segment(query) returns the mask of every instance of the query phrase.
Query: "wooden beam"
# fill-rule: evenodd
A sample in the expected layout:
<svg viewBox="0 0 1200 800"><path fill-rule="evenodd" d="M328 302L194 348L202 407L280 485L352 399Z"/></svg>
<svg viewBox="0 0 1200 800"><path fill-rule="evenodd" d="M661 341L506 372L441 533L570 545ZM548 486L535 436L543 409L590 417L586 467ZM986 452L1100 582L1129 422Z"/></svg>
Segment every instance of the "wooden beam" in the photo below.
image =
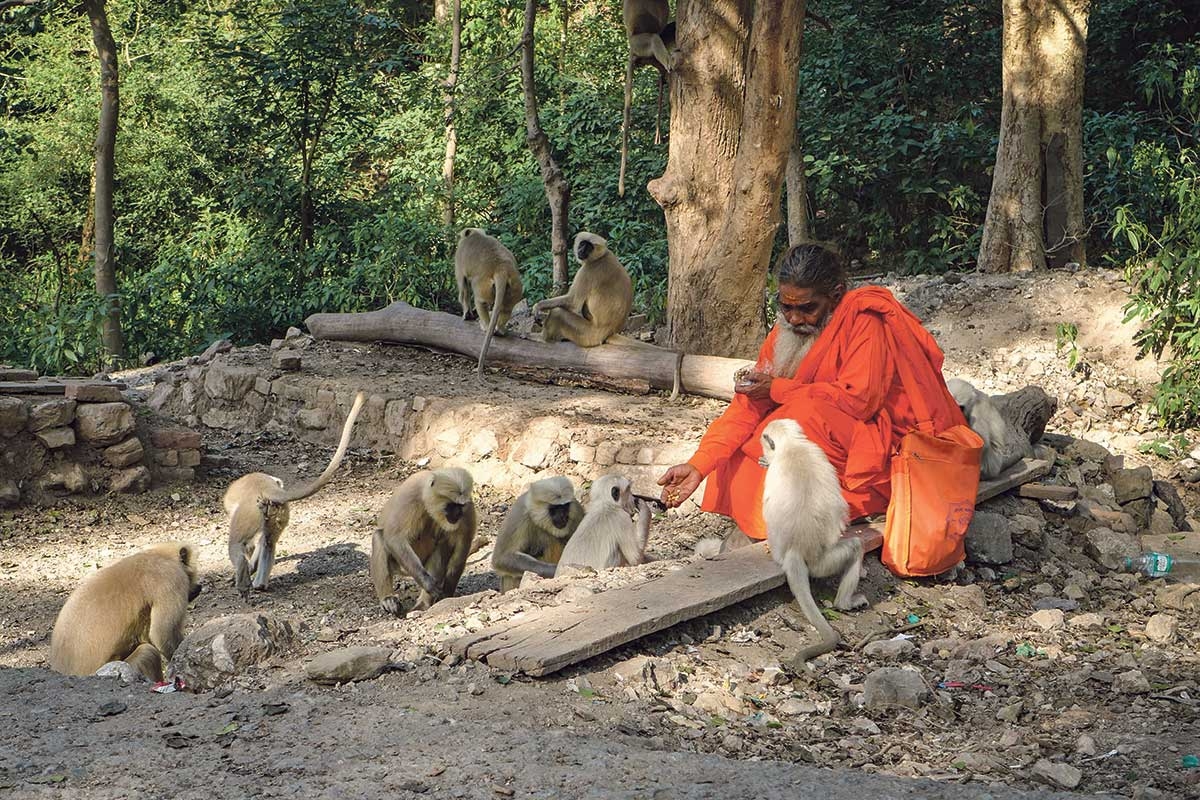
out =
<svg viewBox="0 0 1200 800"><path fill-rule="evenodd" d="M785 576L769 554L765 542L724 553L712 559L683 562L678 570L556 607L545 608L516 622L503 623L451 641L450 648L457 655L487 662L489 666L541 677L629 642L777 588L785 583ZM981 483L978 496L981 501L1047 473L1050 463L1028 459L1012 466L996 480ZM883 522L851 526L843 536L862 538L865 552L882 546Z"/></svg>

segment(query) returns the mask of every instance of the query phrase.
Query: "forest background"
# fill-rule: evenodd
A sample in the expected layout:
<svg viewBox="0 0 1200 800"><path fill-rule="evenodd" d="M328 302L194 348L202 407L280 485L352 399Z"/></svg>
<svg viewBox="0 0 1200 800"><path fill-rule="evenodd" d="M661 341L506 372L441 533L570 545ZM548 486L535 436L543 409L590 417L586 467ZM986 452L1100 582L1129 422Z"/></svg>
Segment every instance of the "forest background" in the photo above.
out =
<svg viewBox="0 0 1200 800"><path fill-rule="evenodd" d="M217 337L263 342L315 311L367 311L396 299L457 312L451 265L454 231L444 223L444 88L450 61L450 27L424 2L109 1L105 8L118 47L121 97L115 168L115 261L127 354L171 358L194 352ZM812 236L841 243L862 272L936 273L975 268L996 155L1000 112L1001 0L812 1L805 31L798 94L797 140L803 150ZM1133 288L1130 311L1143 324L1142 347L1173 357L1155 402L1166 424L1200 423L1200 3L1097 0L1090 6L1083 113L1084 185L1088 263L1123 269ZM94 144L99 114L99 68L87 18L76 5L46 1L6 10L0 24L0 359L56 374L89 373L105 366L98 328L104 308L92 275ZM591 230L607 237L636 282L636 308L660 322L665 312L668 254L662 211L643 187L666 167L667 146L653 144L656 83L652 69L638 74L626 195L617 192L625 38L617 1L551 0L540 5L535 40L540 122L571 187L570 231ZM551 285L550 214L537 164L527 145L518 58L524 6L509 0L463 0L462 64L457 86L456 227L479 226L502 238L518 258L529 298L545 297ZM787 230L780 225L775 249L786 246Z"/></svg>

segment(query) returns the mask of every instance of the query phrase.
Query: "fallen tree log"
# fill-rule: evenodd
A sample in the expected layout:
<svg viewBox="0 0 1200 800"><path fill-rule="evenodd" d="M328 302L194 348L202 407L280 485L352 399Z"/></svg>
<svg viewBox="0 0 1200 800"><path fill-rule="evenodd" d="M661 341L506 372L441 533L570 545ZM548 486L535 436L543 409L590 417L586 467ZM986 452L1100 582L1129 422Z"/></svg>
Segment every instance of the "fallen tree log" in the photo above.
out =
<svg viewBox="0 0 1200 800"><path fill-rule="evenodd" d="M484 336L478 325L451 314L425 310L397 301L378 311L340 314L313 314L304 321L310 332L317 339L344 341L385 341L425 346L477 358ZM607 376L612 378L645 380L656 389L673 389L679 355L673 351L647 344L607 344L591 348L581 348L570 342L549 344L515 336L493 338L488 362L521 364ZM733 376L736 370L754 362L723 357L684 354L680 368L680 392L726 400L732 399Z"/></svg>

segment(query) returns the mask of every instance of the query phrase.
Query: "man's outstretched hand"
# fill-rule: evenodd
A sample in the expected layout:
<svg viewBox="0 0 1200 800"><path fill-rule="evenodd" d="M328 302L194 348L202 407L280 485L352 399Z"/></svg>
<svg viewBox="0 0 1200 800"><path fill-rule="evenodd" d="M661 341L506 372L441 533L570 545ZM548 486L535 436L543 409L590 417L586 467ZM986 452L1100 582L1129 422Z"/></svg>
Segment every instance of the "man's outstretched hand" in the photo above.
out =
<svg viewBox="0 0 1200 800"><path fill-rule="evenodd" d="M673 466L656 482L664 488L661 495L662 502L669 508L678 507L694 493L703 479L698 469L690 464L686 463Z"/></svg>

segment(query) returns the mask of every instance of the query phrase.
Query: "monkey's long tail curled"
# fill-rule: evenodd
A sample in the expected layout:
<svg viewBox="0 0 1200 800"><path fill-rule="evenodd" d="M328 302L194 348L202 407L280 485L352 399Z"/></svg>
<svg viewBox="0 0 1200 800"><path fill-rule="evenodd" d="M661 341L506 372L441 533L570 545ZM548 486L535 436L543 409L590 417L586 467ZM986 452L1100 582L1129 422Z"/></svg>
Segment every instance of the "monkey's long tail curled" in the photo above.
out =
<svg viewBox="0 0 1200 800"><path fill-rule="evenodd" d="M476 376L479 381L484 380L484 366L488 350L496 329L500 309L504 307L507 278L498 271L493 278L494 287L493 294L494 298L488 327L478 360Z"/></svg>

